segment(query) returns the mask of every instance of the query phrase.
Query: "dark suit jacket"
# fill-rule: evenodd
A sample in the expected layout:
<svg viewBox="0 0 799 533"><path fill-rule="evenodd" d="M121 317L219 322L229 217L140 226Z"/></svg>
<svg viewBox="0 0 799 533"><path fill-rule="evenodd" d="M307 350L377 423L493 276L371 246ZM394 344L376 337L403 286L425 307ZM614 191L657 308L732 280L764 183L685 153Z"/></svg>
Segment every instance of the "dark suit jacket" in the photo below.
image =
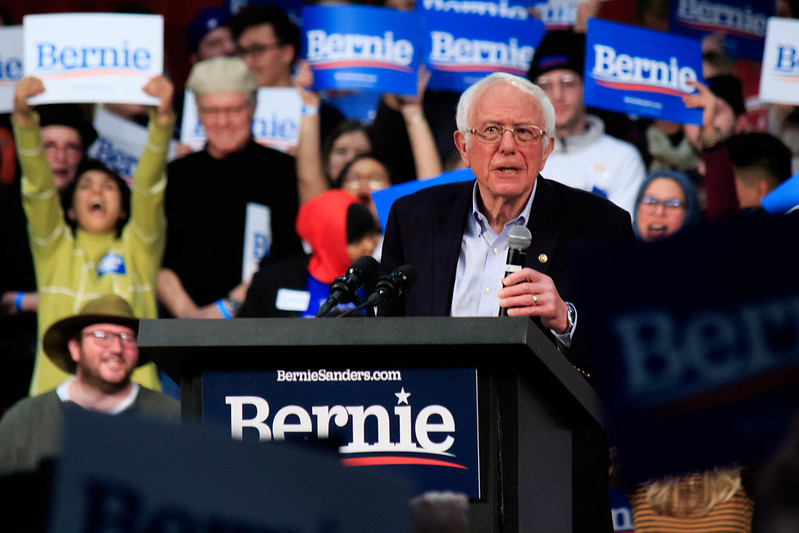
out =
<svg viewBox="0 0 799 533"><path fill-rule="evenodd" d="M450 314L457 262L467 218L471 210L474 180L429 188L396 200L391 209L386 226L381 265L383 272L389 272L405 263L415 267L418 277L416 285L399 300L381 309L381 314L388 316L446 316ZM576 292L570 257L579 248L634 240L630 217L626 211L597 195L572 188L539 176L528 225L533 238L527 252L526 265L550 276L563 299L574 303L579 312L579 296Z"/></svg>
<svg viewBox="0 0 799 533"><path fill-rule="evenodd" d="M472 205L473 181L428 188L395 201L388 216L383 247L381 268L385 273L405 264L415 267L418 277L417 283L400 299L380 309L381 314L388 316L449 316L457 264L464 230ZM573 303L578 310L578 323L568 355L574 364L589 371L580 335L580 299L574 271L591 265L575 265L569 260L573 253L584 247L601 250L612 243L635 241L628 212L599 196L544 179L539 175L528 226L532 235L532 242L527 252L526 265L550 276L562 298ZM574 461L574 500L573 531L591 533L612 531L607 486L608 456L604 436L593 431L576 431L573 435ZM551 333L535 318L536 324L551 338Z"/></svg>

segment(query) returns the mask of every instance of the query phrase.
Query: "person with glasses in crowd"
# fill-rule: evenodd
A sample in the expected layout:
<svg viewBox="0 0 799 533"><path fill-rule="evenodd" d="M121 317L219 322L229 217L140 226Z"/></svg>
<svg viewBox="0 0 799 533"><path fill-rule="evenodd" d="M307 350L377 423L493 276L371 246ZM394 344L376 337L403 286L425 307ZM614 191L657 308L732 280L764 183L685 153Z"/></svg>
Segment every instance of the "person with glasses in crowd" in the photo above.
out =
<svg viewBox="0 0 799 533"><path fill-rule="evenodd" d="M186 87L196 95L198 116L208 138L204 149L171 162L167 168L168 180L166 191L167 245L158 281L158 297L169 315L179 318L228 318L235 316L248 288L244 265L257 262L259 257L245 257L245 235L256 233L259 237L261 255L271 259L302 254L302 246L294 228L298 206L298 189L294 157L258 144L253 137L251 127L256 104L257 82L244 61L235 57L218 57L197 63L190 72ZM258 218L247 213L264 213L263 224L257 223Z"/></svg>
<svg viewBox="0 0 799 533"><path fill-rule="evenodd" d="M667 170L657 170L649 174L639 190L635 207L633 228L639 240L646 242L661 240L682 231L690 230L698 224L701 218L701 208L696 188L691 180L683 172Z"/></svg>
<svg viewBox="0 0 799 533"><path fill-rule="evenodd" d="M22 399L7 412L0 422L0 473L7 474L35 471L45 459L56 459L59 452L61 433L67 406L75 406L90 411L125 417L145 417L170 423L178 423L180 419L180 405L175 399L135 383L130 379L134 369L146 362L140 355L137 343L138 320L129 304L117 295L107 294L85 304L78 313L55 322L47 330L43 339L44 350L51 362L70 376L55 389L43 394Z"/></svg>
<svg viewBox="0 0 799 533"><path fill-rule="evenodd" d="M461 95L456 114L457 129L453 138L466 167L471 168L477 180L430 187L395 201L388 216L382 252L381 270L386 274L406 263L415 267L418 278L416 285L395 301L378 308L382 316L498 316L501 307L506 308L509 316L528 316L580 368L585 369L579 320L580 296L571 255L583 246L595 247L635 241L629 213L605 199L540 176L554 147L555 111L543 90L524 78L504 73L493 73L473 85ZM600 431L575 432L575 483L573 523L575 532L612 531L608 486L608 448ZM509 230L518 225L527 226L532 236L524 267L505 277Z"/></svg>
<svg viewBox="0 0 799 533"><path fill-rule="evenodd" d="M284 10L272 5L259 3L245 6L235 13L229 22L236 46L236 55L246 63L255 77L258 87L294 87L293 69L298 57L300 46L300 30ZM320 123L320 138L325 139L337 124L344 120L343 114L333 105L323 101L317 106L303 106L301 110L303 114L319 115Z"/></svg>
<svg viewBox="0 0 799 533"><path fill-rule="evenodd" d="M585 35L568 30L549 31L536 48L527 77L544 90L555 109L556 125L552 134L555 140L553 151L548 160L546 176L567 185L600 194L631 213L634 208L635 196L646 174L646 167L638 149L631 144L611 136L605 132L605 123L598 117L588 113L584 101L584 85L582 77L585 55Z"/></svg>

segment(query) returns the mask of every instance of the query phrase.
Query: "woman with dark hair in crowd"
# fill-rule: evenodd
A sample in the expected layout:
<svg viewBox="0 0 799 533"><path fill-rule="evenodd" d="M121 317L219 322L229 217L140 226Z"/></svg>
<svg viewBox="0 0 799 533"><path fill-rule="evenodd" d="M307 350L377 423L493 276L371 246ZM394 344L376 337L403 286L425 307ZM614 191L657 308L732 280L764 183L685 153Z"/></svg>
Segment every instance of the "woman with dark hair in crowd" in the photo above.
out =
<svg viewBox="0 0 799 533"><path fill-rule="evenodd" d="M326 139L320 139L319 94L308 89L313 84L313 74L307 62L301 61L294 84L300 92L303 105L299 137L296 156L298 185L301 204L330 188L331 182L339 176L341 168L356 155L368 152L380 152L368 127L356 121L345 122ZM432 177L442 173L442 166L429 125L426 120L420 103L429 74L421 73L419 84L419 97L401 99L403 112L417 176L421 179ZM320 145L324 146L320 154Z"/></svg>

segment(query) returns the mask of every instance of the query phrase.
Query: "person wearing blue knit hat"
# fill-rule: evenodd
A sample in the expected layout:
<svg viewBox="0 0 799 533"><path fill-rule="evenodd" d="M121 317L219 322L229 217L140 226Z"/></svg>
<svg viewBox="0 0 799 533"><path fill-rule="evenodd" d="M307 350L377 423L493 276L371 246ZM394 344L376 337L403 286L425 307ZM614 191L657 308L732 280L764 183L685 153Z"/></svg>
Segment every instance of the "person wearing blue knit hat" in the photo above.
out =
<svg viewBox="0 0 799 533"><path fill-rule="evenodd" d="M193 65L200 61L221 56L232 56L235 52L235 45L231 31L227 24L232 15L228 9L221 7L210 7L200 10L190 22L186 30L186 41L190 64Z"/></svg>
<svg viewBox="0 0 799 533"><path fill-rule="evenodd" d="M660 240L693 228L700 222L701 210L695 185L685 173L669 170L655 170L647 176L639 190L635 204L633 228L638 239L647 242Z"/></svg>

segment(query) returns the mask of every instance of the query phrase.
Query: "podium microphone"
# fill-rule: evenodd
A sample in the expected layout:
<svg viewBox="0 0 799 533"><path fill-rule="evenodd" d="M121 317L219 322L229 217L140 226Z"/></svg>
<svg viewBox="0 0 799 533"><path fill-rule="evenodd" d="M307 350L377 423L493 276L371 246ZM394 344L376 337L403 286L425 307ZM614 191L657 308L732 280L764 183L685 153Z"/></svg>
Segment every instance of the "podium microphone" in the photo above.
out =
<svg viewBox="0 0 799 533"><path fill-rule="evenodd" d="M527 227L519 225L510 228L508 236L509 248L506 261L504 278L516 271L520 270L525 264L527 248L530 246L532 239L531 233ZM507 316L507 308L500 308L498 316Z"/></svg>
<svg viewBox="0 0 799 533"><path fill-rule="evenodd" d="M414 267L406 264L399 267L389 274L380 277L376 283L374 291L368 297L365 305L370 306L376 306L382 303L391 302L409 290L417 279L417 274Z"/></svg>
<svg viewBox="0 0 799 533"><path fill-rule="evenodd" d="M354 302L358 289L365 287L368 293L374 288L379 268L378 262L372 256L362 256L351 265L344 276L337 277L329 286L330 295L326 301L321 305L315 317L321 317L326 315L340 303Z"/></svg>

